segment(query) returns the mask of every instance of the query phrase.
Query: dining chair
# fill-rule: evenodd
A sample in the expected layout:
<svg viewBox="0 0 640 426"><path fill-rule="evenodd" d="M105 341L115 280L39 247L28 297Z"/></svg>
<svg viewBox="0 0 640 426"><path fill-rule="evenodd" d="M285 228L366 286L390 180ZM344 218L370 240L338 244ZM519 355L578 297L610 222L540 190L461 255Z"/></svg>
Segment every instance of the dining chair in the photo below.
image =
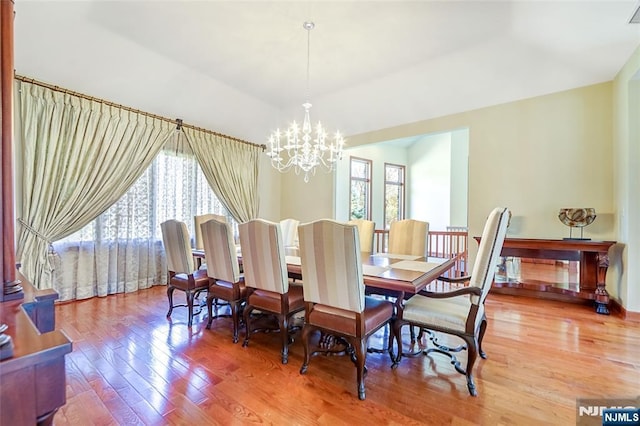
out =
<svg viewBox="0 0 640 426"><path fill-rule="evenodd" d="M206 328L210 329L213 319L220 317L228 317L228 315L213 315L213 301L219 299L227 301L230 307L233 324L233 343L237 343L239 331L242 305L246 298L246 289L243 276L241 275L231 226L226 222L213 219L201 224L203 236L205 258L207 266L206 270L209 278L209 286L207 304L209 318Z"/></svg>
<svg viewBox="0 0 640 426"><path fill-rule="evenodd" d="M291 255L298 256L298 227L300 222L295 219L288 218L280 221L280 225L282 230L283 240L286 252L287 255Z"/></svg>
<svg viewBox="0 0 640 426"><path fill-rule="evenodd" d="M426 246L429 228L429 223L412 219L406 219L390 223L389 236L388 253L403 255L422 256L426 256Z"/></svg>
<svg viewBox="0 0 640 426"><path fill-rule="evenodd" d="M196 294L203 291L207 291L209 287L209 280L206 270L201 270L196 268L194 259L191 252L191 245L190 238L186 224L182 222L174 220L169 220L161 223L161 229L167 261L169 278L168 281L167 293L169 304L169 310L166 317L171 316L174 307L183 306L188 307L188 326L192 327L193 309L194 300ZM173 305L173 293L176 288L186 293L186 305Z"/></svg>
<svg viewBox="0 0 640 426"><path fill-rule="evenodd" d="M375 222L369 220L363 219L354 219L347 222L347 224L352 224L357 226L359 235L360 243L360 249L366 252L373 253L374 232L375 226Z"/></svg>
<svg viewBox="0 0 640 426"><path fill-rule="evenodd" d="M468 282L468 286L447 292L421 292L407 300L399 311L393 327L397 345L397 353L393 366L397 366L402 356L401 330L407 324L429 330L434 347L424 350L425 355L434 352L448 355L457 372L466 375L468 391L473 396L478 396L472 373L473 367L478 354L483 358L487 356L482 349L482 342L487 326L484 303L492 284L496 267L504 241L511 214L507 208L495 208L486 220L471 276L454 278L440 277L439 280L457 283ZM465 344L452 348L438 342L434 332L439 332L456 336L464 340ZM469 350L466 369L462 369L454 354L465 349Z"/></svg>
<svg viewBox="0 0 640 426"><path fill-rule="evenodd" d="M306 374L311 357L326 351L317 344L312 348L310 334L317 331L343 339L347 344L347 350L356 367L358 396L360 400L365 400L365 389L364 380L368 337L391 321L394 313L394 306L392 302L365 295L360 245L356 226L325 219L299 226L301 263L305 306L305 322L302 334L302 340L304 348L304 361L300 373Z"/></svg>
<svg viewBox="0 0 640 426"><path fill-rule="evenodd" d="M287 364L290 333L289 327L290 319L295 313L304 310L303 288L299 285L294 285L289 283L283 238L281 228L279 224L259 219L255 219L239 225L239 229L241 245L245 248L243 255L243 262L245 282L247 289L247 302L244 309L245 339L242 346L247 346L252 333L258 331L264 331L264 329L253 329L255 321L264 315L251 315L256 309L263 313L271 314L277 317L282 345L281 354L283 364Z"/></svg>
<svg viewBox="0 0 640 426"><path fill-rule="evenodd" d="M194 216L195 237L194 246L195 244L195 249L202 250L204 249L204 244L202 235L201 224L202 224L212 219L215 219L222 222L228 222L225 216L214 214L208 213L206 214L198 215Z"/></svg>

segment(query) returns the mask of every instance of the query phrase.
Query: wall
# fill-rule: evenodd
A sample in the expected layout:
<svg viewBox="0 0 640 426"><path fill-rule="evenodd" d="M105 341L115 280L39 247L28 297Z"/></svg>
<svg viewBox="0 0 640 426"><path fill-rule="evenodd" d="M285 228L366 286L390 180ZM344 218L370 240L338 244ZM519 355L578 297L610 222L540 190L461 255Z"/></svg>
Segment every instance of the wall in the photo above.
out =
<svg viewBox="0 0 640 426"><path fill-rule="evenodd" d="M451 161L452 165L451 170L450 219L449 224L453 226L467 226L468 218L468 196L469 144L469 130L465 128L451 132L452 143L451 150Z"/></svg>
<svg viewBox="0 0 640 426"><path fill-rule="evenodd" d="M348 137L351 147L409 136L469 128L469 198L468 223L470 235L480 235L487 215L496 206L508 206L513 212L514 216L509 236L539 238L561 238L568 235L568 229L556 218L560 207L594 207L598 215L596 221L585 230L585 236L595 239L612 239L616 236L614 228L613 163L612 81L557 93L380 130ZM301 214L330 215L333 210L327 208L333 192L333 180L331 176L314 177L312 187L300 185L301 180L283 179L283 211L285 204L302 197L305 201L293 207L286 206L294 214ZM473 260L477 248L471 243L470 254Z"/></svg>
<svg viewBox="0 0 640 426"><path fill-rule="evenodd" d="M408 156L410 163L407 174L408 179L407 192L408 207L406 217L429 222L429 230L445 230L450 218L451 168L451 132L447 132L423 136L408 149Z"/></svg>
<svg viewBox="0 0 640 426"><path fill-rule="evenodd" d="M621 244L616 249L620 254L620 259L616 258L610 268L619 272L615 274L608 274L607 287L610 293L621 300L623 305L628 311L640 312L640 265L637 261L640 257L640 196L640 109L640 45L616 77L613 83L614 131L614 162L615 200L618 207L616 214L616 238Z"/></svg>

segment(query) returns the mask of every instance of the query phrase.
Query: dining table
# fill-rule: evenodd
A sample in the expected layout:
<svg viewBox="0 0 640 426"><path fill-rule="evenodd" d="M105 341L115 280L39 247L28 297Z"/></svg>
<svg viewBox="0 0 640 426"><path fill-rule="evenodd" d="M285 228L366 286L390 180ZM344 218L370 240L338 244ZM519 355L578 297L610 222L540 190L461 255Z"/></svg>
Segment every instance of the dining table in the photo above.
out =
<svg viewBox="0 0 640 426"><path fill-rule="evenodd" d="M396 305L398 309L402 309L402 300L423 290L432 282L436 280L441 276L451 273L456 261L455 257L442 258L438 257L426 257L387 253L376 253L362 252L361 257L363 272L363 280L368 294L377 294L396 298ZM303 279L302 272L301 258L297 256L286 255L287 270L290 277L296 279ZM199 260L204 259L204 251L193 249L193 255ZM238 259L241 266L242 263L242 254L238 250Z"/></svg>

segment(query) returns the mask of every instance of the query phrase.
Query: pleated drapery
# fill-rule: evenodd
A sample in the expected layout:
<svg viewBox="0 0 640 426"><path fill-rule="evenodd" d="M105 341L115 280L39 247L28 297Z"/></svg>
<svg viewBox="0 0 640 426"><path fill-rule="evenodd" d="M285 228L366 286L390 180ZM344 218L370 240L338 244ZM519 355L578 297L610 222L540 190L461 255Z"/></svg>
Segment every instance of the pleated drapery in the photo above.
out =
<svg viewBox="0 0 640 426"><path fill-rule="evenodd" d="M258 217L259 201L257 188L258 182L258 157L261 150L260 146L242 143L230 139L223 136L185 127L184 131L190 146L213 191L238 223L242 223Z"/></svg>
<svg viewBox="0 0 640 426"><path fill-rule="evenodd" d="M90 222L118 200L145 170L157 154L176 127L173 123L132 111L22 81L19 83L21 108L23 152L23 195L17 258L22 262L21 271L38 288L50 288L52 284L52 267L48 253L51 243L77 231Z"/></svg>

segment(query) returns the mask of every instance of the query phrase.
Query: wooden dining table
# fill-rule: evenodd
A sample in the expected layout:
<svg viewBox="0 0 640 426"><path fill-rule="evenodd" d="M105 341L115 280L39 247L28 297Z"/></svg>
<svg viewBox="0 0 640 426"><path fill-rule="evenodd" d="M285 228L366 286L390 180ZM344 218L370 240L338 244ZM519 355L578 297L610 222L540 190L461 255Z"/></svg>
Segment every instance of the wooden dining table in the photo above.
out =
<svg viewBox="0 0 640 426"><path fill-rule="evenodd" d="M412 256L383 253L371 254L363 251L361 258L363 265L363 279L367 293L396 297L397 305L400 310L402 300L425 289L427 285L439 277L448 273L455 265L456 257L446 258ZM294 256L286 256L287 269L291 278L303 279L300 257ZM204 258L204 250L193 250L193 255L198 259ZM239 252L238 259L242 264L242 256Z"/></svg>

